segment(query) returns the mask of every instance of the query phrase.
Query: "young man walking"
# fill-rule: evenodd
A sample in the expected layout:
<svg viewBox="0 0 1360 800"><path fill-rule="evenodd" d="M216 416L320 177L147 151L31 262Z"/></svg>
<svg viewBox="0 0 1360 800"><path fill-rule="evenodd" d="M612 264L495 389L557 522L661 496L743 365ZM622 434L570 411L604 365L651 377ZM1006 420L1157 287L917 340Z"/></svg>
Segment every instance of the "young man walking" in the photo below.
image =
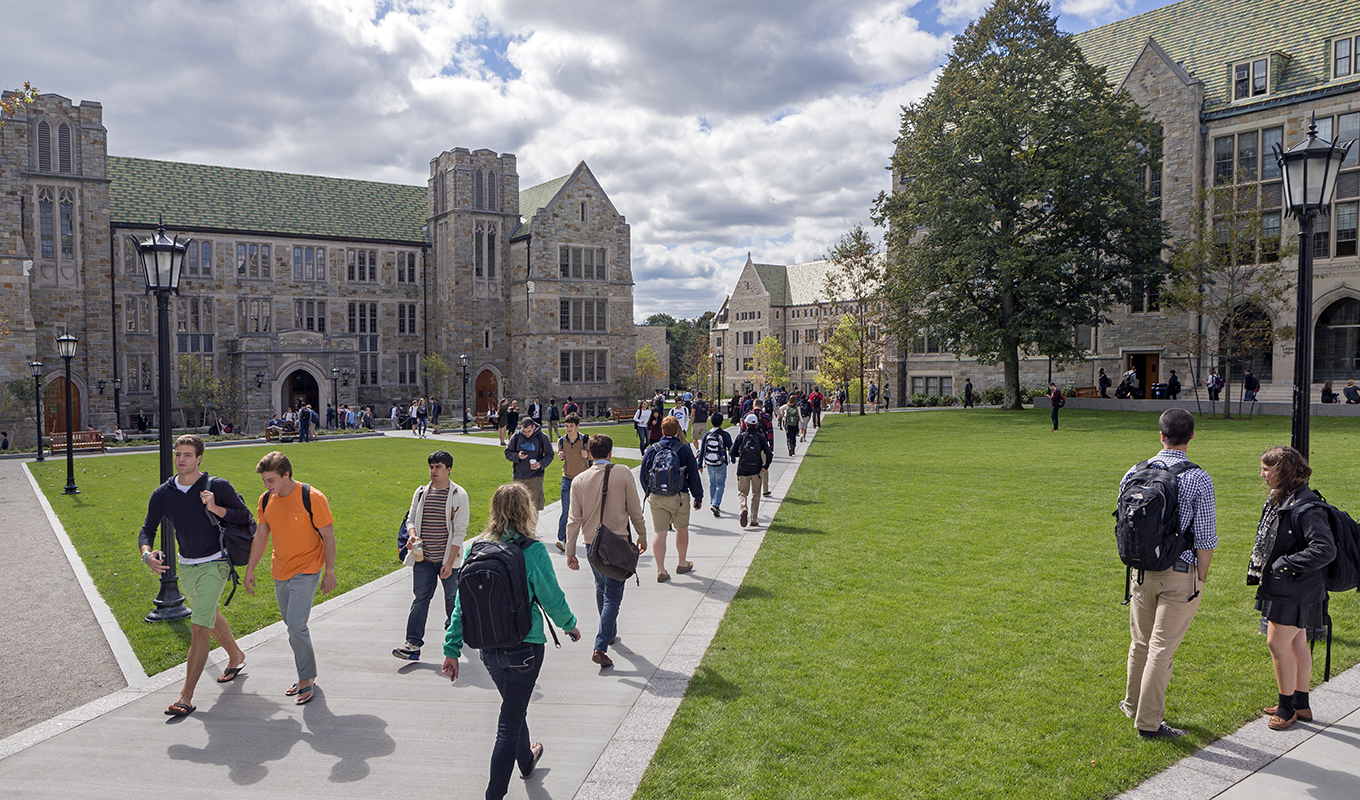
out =
<svg viewBox="0 0 1360 800"><path fill-rule="evenodd" d="M743 419L743 430L753 424L764 433L772 458L774 437L774 424L771 416L764 411L764 400L756 398L749 413ZM770 496L768 469L768 461L766 465L761 471L761 483L763 496ZM748 422L751 416L755 416L758 420L754 423Z"/></svg>
<svg viewBox="0 0 1360 800"><path fill-rule="evenodd" d="M191 636L186 666L186 677L178 698L164 713L171 716L184 716L194 712L193 696L215 637L228 654L228 664L218 683L234 681L243 668L246 659L217 603L230 574L230 565L223 547L219 524L248 525L251 514L230 483L224 479L211 477L200 469L204 447L203 440L196 435L183 435L176 440L173 453L176 475L152 493L144 523L139 534L139 546L143 562L157 575L166 571L165 554L153 549L154 535L164 516L173 525L177 548L178 576L187 603L192 609Z"/></svg>
<svg viewBox="0 0 1360 800"><path fill-rule="evenodd" d="M646 551L646 526L635 481L627 467L611 468L612 440L607 434L589 438L590 467L572 479L576 499L568 519L566 548L568 569L579 570L576 548L578 537L584 539L588 558L600 525L620 535L626 535L630 523L637 536L636 544L640 555ZM603 668L611 667L613 662L606 653L617 634L617 618L621 604L625 582L602 575L592 564L600 623L591 660ZM605 480L608 480L608 494L605 498Z"/></svg>
<svg viewBox="0 0 1360 800"><path fill-rule="evenodd" d="M299 705L309 702L314 696L317 668L308 622L317 587L327 594L336 587L335 562L336 548L332 517L326 497L315 489L294 481L290 460L282 453L275 450L262 458L255 468L267 490L260 498L257 510L258 525L244 579L246 592L255 594L255 569L273 537L271 568L277 604L288 631L299 680L283 692Z"/></svg>
<svg viewBox="0 0 1360 800"><path fill-rule="evenodd" d="M525 485L528 489L537 509L541 511L545 505L543 484L546 467L553 457L553 447L547 436L543 434L534 418L526 415L520 422L520 430L511 437L505 449L506 458L513 463L512 476L514 481Z"/></svg>
<svg viewBox="0 0 1360 800"><path fill-rule="evenodd" d="M727 465L729 461L729 451L732 446L731 436L722 428L723 416L719 413L714 413L711 418L713 427L706 433L700 445L700 458L709 476L709 495L711 511L716 519L721 516L720 508L727 478Z"/></svg>
<svg viewBox="0 0 1360 800"><path fill-rule="evenodd" d="M413 586L414 598L408 617L404 644L391 652L396 658L414 661L420 658L430 603L434 595L437 583L442 584L444 600L444 625L446 629L455 604L459 569L463 559L462 544L467 537L469 503L465 491L451 480L452 455L440 449L428 457L429 483L416 489L407 515L409 535L407 547L419 546L422 558L413 564Z"/></svg>
<svg viewBox="0 0 1360 800"><path fill-rule="evenodd" d="M764 433L760 428L757 416L754 411L744 419L744 429L738 434L729 451L731 458L737 465L737 473L740 508L740 526L744 528L749 525L754 528L758 523L758 508L765 478L768 474L768 468L773 458L773 449Z"/></svg>
<svg viewBox="0 0 1360 800"><path fill-rule="evenodd" d="M1118 706L1134 722L1140 736L1147 738L1180 738L1186 733L1165 723L1166 692L1172 673L1172 660L1199 607L1212 556L1217 545L1215 493L1212 478L1197 466L1181 473L1177 479L1178 525L1188 536L1185 549L1171 569L1142 573L1133 585L1130 606L1131 645L1128 653L1126 695ZM1166 469L1187 461L1187 446L1194 436L1194 417L1182 408L1163 412L1159 422L1162 450L1148 462ZM1120 489L1138 469L1141 465L1132 466L1121 482Z"/></svg>
<svg viewBox="0 0 1360 800"><path fill-rule="evenodd" d="M561 420L563 416L555 398L550 398L547 411L548 421L548 434L550 439L557 438Z"/></svg>
<svg viewBox="0 0 1360 800"><path fill-rule="evenodd" d="M677 574L689 573L694 565L687 559L690 506L687 501L686 492L693 498L693 508L697 511L702 506L703 490L697 461L691 449L682 438L679 421L674 417L667 416L661 422L662 438L645 453L641 469L644 495L650 502L655 536L652 547L657 569L657 582L664 582L670 579L670 575L665 569L666 541L671 526L676 530ZM669 485L662 487L659 481L664 472ZM671 469L663 470L666 460L670 461Z"/></svg>
<svg viewBox="0 0 1360 800"><path fill-rule="evenodd" d="M589 437L579 433L578 429L580 420L578 415L570 414L564 421L566 433L558 439L558 458L563 461L563 474L561 484L561 510L559 518L557 549L564 552L570 508L572 481L590 466Z"/></svg>
<svg viewBox="0 0 1360 800"><path fill-rule="evenodd" d="M691 436L697 455L699 446L699 442L708 430L711 412L710 407L704 398L704 392L699 391L691 407Z"/></svg>

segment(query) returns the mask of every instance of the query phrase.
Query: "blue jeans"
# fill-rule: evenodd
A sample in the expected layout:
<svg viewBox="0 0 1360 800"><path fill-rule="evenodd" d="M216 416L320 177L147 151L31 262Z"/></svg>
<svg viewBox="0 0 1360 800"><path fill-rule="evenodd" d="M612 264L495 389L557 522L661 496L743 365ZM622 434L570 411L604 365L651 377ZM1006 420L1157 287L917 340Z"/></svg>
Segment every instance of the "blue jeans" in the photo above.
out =
<svg viewBox="0 0 1360 800"><path fill-rule="evenodd" d="M423 417L418 417L418 428L417 433L420 435L425 435L427 428L427 418Z"/></svg>
<svg viewBox="0 0 1360 800"><path fill-rule="evenodd" d="M571 479L563 476L561 483L561 510L558 528L558 541L565 542L567 537L566 533L570 502Z"/></svg>
<svg viewBox="0 0 1360 800"><path fill-rule="evenodd" d="M725 489L727 474L727 464L720 465L708 465L706 468L709 479L710 497L710 506L720 508Z"/></svg>
<svg viewBox="0 0 1360 800"><path fill-rule="evenodd" d="M645 451L648 444L648 434L646 428L641 426L635 426L636 431L639 439L639 449Z"/></svg>
<svg viewBox="0 0 1360 800"><path fill-rule="evenodd" d="M624 582L604 575L595 569L592 563L591 567L594 575L597 610L600 615L599 630L595 639L594 649L606 653L608 646L617 633L617 619L624 591ZM587 560L592 546L587 544Z"/></svg>
<svg viewBox="0 0 1360 800"><path fill-rule="evenodd" d="M415 597L409 613L405 641L423 647L429 607L438 583L443 583L445 615L443 620L446 629L455 604L457 588L458 570L454 569L449 578L440 580L439 573L442 565L431 561L418 561L413 566L413 589Z"/></svg>
<svg viewBox="0 0 1360 800"><path fill-rule="evenodd" d="M518 763L522 771L532 764L533 758L530 748L530 735L526 717L528 706L542 665L545 649L544 644L522 644L511 648L480 651L480 657L502 698L496 739L491 756L489 782L484 796L489 800L499 800L506 795L513 767Z"/></svg>

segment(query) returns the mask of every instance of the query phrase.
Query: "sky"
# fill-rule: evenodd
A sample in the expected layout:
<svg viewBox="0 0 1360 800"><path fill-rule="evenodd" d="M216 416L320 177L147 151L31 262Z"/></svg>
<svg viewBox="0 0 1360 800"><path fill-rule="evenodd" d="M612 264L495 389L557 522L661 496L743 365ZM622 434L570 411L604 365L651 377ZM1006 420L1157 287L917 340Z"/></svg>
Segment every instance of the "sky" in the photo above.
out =
<svg viewBox="0 0 1360 800"><path fill-rule="evenodd" d="M991 4L987 0L93 0L5 0L6 42L0 53L0 86L13 89L29 81L41 91L102 102L109 154L424 185L432 157L456 146L517 154L521 189L554 179L584 159L631 227L636 319L656 313L689 318L718 308L749 256L760 263L801 263L819 258L857 223L870 229L873 201L890 183L887 165L900 124L900 108L927 95L955 37ZM1168 4L1170 0L1051 0L1063 31L1076 32Z"/></svg>

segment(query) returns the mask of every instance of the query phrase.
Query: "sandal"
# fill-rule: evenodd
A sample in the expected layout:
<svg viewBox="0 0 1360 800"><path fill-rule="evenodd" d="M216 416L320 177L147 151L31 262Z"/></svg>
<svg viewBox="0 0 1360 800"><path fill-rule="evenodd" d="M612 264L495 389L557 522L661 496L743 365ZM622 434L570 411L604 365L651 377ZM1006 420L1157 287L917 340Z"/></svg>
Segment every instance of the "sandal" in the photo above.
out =
<svg viewBox="0 0 1360 800"><path fill-rule="evenodd" d="M295 683L285 690L284 694L291 697L299 694L307 689L302 688L298 683ZM316 684L313 682L308 688L314 687Z"/></svg>
<svg viewBox="0 0 1360 800"><path fill-rule="evenodd" d="M521 774L522 778L527 779L531 776L543 754L544 748L541 743L533 743L530 748L533 758L528 770L521 770Z"/></svg>
<svg viewBox="0 0 1360 800"><path fill-rule="evenodd" d="M302 705L308 703L314 698L317 685L318 684L314 683L300 690L296 695L296 705Z"/></svg>
<svg viewBox="0 0 1360 800"><path fill-rule="evenodd" d="M668 573L664 572L660 572L657 576L657 582L659 583L668 581L671 577Z"/></svg>
<svg viewBox="0 0 1360 800"><path fill-rule="evenodd" d="M227 683L233 681L241 672L245 666L244 661L240 666L227 668L217 680L218 683Z"/></svg>
<svg viewBox="0 0 1360 800"><path fill-rule="evenodd" d="M188 715L195 711L197 707L181 701L177 701L169 706L164 712L167 716L176 717L183 717Z"/></svg>

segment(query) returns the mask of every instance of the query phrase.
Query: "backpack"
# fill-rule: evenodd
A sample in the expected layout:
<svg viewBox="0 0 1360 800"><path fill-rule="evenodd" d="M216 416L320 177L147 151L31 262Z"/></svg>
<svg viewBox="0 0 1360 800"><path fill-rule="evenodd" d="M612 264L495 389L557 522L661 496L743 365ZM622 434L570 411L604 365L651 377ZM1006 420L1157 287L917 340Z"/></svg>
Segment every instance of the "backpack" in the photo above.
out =
<svg viewBox="0 0 1360 800"><path fill-rule="evenodd" d="M404 563L408 552L407 547L407 543L409 539L409 510L408 510L399 526L397 538L398 551L397 556L398 562Z"/></svg>
<svg viewBox="0 0 1360 800"><path fill-rule="evenodd" d="M1327 502L1321 494L1313 490L1318 497L1318 502L1305 502L1295 507L1294 516L1298 516L1305 507L1316 505L1326 512L1336 548L1336 555L1326 568L1327 577L1326 584L1328 592L1347 592L1360 590L1360 526L1350 515Z"/></svg>
<svg viewBox="0 0 1360 800"><path fill-rule="evenodd" d="M727 464L727 453L722 440L721 429L715 428L706 434L703 441L702 450L705 465L712 466L721 466Z"/></svg>
<svg viewBox="0 0 1360 800"><path fill-rule="evenodd" d="M739 438L738 465L749 468L753 467L758 470L763 466L762 454L764 449L763 434L752 427Z"/></svg>
<svg viewBox="0 0 1360 800"><path fill-rule="evenodd" d="M523 551L537 541L526 537L516 537L509 542L480 540L473 544L458 575L457 597L461 608L461 620L464 643L471 648L484 650L509 648L522 643L532 629L532 616L536 600L531 595Z"/></svg>
<svg viewBox="0 0 1360 800"><path fill-rule="evenodd" d="M1192 545L1188 529L1180 529L1178 497L1178 478L1184 472L1197 466L1187 460L1168 467L1153 466L1153 459L1138 464L1122 485L1114 515L1116 519L1115 536L1119 555L1131 575L1133 570L1138 570L1140 584L1145 571L1161 571L1171 568L1183 552ZM1126 580L1126 604L1129 596L1129 581Z"/></svg>
<svg viewBox="0 0 1360 800"><path fill-rule="evenodd" d="M673 444L656 447L648 475L649 492L663 496L676 496L684 490L684 471L676 446Z"/></svg>

